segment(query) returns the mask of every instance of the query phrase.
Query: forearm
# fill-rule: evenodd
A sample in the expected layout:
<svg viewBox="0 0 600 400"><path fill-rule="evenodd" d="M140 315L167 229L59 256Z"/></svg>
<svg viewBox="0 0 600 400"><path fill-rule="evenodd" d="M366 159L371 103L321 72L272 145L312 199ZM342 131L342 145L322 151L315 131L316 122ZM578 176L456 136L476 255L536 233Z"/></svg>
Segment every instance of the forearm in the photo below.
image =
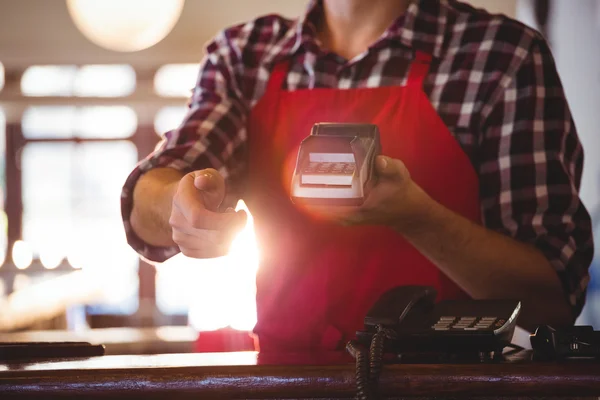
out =
<svg viewBox="0 0 600 400"><path fill-rule="evenodd" d="M531 329L540 324L562 324L571 323L571 311L566 299L558 276L544 255L534 247L483 227L451 211L435 201L414 184L413 190L420 193L415 196L420 199L418 207L410 224L399 227L399 231L420 251L433 262L450 278L468 294L477 299L492 299L511 298L521 300L523 308L519 322L523 327Z"/></svg>
<svg viewBox="0 0 600 400"><path fill-rule="evenodd" d="M134 189L133 198L133 207L130 221L133 230L142 240L151 245L165 247L175 245L172 238L172 232L169 222L173 198L178 183L184 174L172 168L157 168L149 171L141 176Z"/></svg>

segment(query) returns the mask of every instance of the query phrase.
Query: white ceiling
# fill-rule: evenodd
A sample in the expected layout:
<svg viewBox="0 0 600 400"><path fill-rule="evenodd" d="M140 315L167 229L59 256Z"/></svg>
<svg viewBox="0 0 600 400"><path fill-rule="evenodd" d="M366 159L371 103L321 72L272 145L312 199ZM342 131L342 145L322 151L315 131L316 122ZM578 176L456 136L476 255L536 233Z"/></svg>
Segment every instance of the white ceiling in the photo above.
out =
<svg viewBox="0 0 600 400"><path fill-rule="evenodd" d="M187 0L180 20L172 32L161 42L149 49L133 53L121 53L105 50L93 44L81 35L71 20L67 10L65 0L0 0L0 60L8 70L38 64L129 63L137 67L152 69L164 63L198 62L202 55L204 44L219 30L227 26L248 20L262 14L278 13L291 17L299 15L305 7L308 0ZM513 17L516 0L474 0L470 2L479 7L484 7L493 12L502 12Z"/></svg>
<svg viewBox="0 0 600 400"><path fill-rule="evenodd" d="M151 67L169 62L198 62L202 54L204 44L219 30L226 26L241 22L258 15L275 12L290 16L298 15L304 8L308 0L186 0L181 18L171 33L162 41L151 48L133 53L121 53L105 50L91 43L77 30L68 13L65 0L0 0L0 60L7 68L20 67L37 63L55 64L70 63L129 63L134 65Z"/></svg>

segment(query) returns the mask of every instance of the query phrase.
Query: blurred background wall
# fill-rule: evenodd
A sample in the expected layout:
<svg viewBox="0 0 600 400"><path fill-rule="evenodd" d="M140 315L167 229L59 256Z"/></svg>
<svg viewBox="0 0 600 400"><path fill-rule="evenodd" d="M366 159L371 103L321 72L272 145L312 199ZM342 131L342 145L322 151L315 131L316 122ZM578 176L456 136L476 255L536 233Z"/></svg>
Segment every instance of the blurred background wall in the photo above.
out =
<svg viewBox="0 0 600 400"><path fill-rule="evenodd" d="M105 49L89 40L74 21L65 0L0 0L0 190L0 211L0 331L31 329L66 328L75 331L91 328L179 326L191 325L196 330L210 330L229 325L242 330L251 329L255 321L254 278L259 256L254 245L251 221L226 258L207 261L189 260L180 255L160 266L153 267L140 260L126 245L120 217L120 186L137 161L152 150L161 134L178 126L185 112L187 98L195 81L204 45L219 29L268 13L279 13L293 18L303 11L307 0L270 1L266 0L173 0L174 17L169 18L168 8L159 9L160 1L140 0L141 7L128 9L123 1L120 15L104 15L87 2L92 14L80 13L109 28L105 40L116 39L115 46L140 46L160 33L156 29L138 37L132 32L148 20L169 34L150 48L126 52ZM600 172L599 106L600 102L600 0L551 0L544 29L551 43L586 152L586 163L582 194L598 225ZM542 31L535 16L533 0L472 0L472 5L517 18ZM593 278L588 305L580 321L600 326L600 303ZM124 16L131 33L119 34L118 16ZM180 15L176 3L184 3Z"/></svg>

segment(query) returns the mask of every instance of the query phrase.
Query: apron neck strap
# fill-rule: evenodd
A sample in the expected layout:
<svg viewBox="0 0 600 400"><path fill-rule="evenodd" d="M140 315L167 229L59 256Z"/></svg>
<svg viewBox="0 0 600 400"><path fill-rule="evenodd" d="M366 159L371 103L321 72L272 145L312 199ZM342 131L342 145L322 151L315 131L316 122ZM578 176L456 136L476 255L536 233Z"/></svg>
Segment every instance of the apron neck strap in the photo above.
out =
<svg viewBox="0 0 600 400"><path fill-rule="evenodd" d="M430 54L419 51L416 51L414 59L411 65L407 81L407 85L411 85L422 86L424 80L428 73L432 57Z"/></svg>
<svg viewBox="0 0 600 400"><path fill-rule="evenodd" d="M283 85L285 81L287 74L290 68L291 62L288 58L287 60L281 61L275 64L271 73L267 86L267 93L273 93L282 90Z"/></svg>

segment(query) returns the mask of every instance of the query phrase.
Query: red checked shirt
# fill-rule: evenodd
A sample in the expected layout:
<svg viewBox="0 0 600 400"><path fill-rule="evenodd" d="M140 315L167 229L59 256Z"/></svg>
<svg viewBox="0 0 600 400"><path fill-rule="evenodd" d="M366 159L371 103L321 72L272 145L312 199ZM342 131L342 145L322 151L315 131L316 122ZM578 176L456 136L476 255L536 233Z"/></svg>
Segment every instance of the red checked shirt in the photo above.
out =
<svg viewBox="0 0 600 400"><path fill-rule="evenodd" d="M489 14L459 2L448 0L422 0L413 2L405 14L389 27L379 40L361 55L349 61L322 48L315 34L315 23L321 14L321 2L313 0L304 15L295 21L272 14L223 30L208 44L186 118L178 129L167 133L158 148L138 165L126 181L122 194L122 211L128 242L144 258L160 262L176 254L179 249L152 247L135 235L129 222L133 199L133 189L139 176L153 167L169 167L188 172L209 167L217 169L228 181L228 192L238 194L245 168L243 155L247 139L246 118L264 92L274 63L291 57L292 66L286 82L287 91L322 87L339 89L404 85L412 52L418 50L432 54L433 60L424 88L432 104L471 160L480 178L481 213L486 227L535 246L545 254L561 279L574 311L577 315L583 307L593 249L590 218L578 195L583 163L583 153L549 46L540 34L507 17Z"/></svg>

